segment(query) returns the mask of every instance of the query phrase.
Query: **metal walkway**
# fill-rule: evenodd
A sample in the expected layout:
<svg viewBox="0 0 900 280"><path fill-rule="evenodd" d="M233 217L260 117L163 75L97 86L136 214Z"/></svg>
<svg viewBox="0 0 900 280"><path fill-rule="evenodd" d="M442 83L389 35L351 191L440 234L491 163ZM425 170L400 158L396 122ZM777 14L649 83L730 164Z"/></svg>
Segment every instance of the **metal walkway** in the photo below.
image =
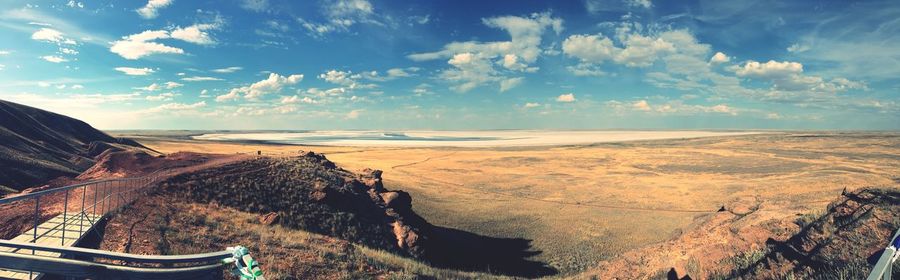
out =
<svg viewBox="0 0 900 280"><path fill-rule="evenodd" d="M236 261L233 257L234 249L195 255L159 256L136 255L73 247L95 233L99 237L97 225L137 198L152 190L159 180L169 174L162 172L141 177L99 180L26 194L0 200L0 210L14 215L10 218L26 231L10 240L0 240L0 279L38 279L47 274L73 279L187 279L222 278L223 265Z"/></svg>
<svg viewBox="0 0 900 280"><path fill-rule="evenodd" d="M21 243L31 243L36 245L69 247L73 246L84 237L85 233L90 231L102 216L94 215L84 215L80 213L76 214L59 215L45 222L37 227L36 240L32 233L26 233L14 238L10 241ZM60 257L61 254L53 252L30 250L12 247L0 247L0 252L51 257ZM31 279L40 276L29 272L25 272L0 270L0 278L17 279Z"/></svg>

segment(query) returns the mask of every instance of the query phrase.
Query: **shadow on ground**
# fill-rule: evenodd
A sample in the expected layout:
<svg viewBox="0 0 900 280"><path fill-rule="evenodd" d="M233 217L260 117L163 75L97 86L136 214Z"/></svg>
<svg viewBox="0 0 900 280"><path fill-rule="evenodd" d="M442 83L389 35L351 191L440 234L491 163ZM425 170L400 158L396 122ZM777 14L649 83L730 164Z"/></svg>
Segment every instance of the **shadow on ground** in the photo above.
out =
<svg viewBox="0 0 900 280"><path fill-rule="evenodd" d="M532 249L531 240L519 238L498 238L485 236L454 229L434 226L432 234L433 242L429 250L427 258L432 265L439 267L473 271L479 271L518 277L539 277L557 274L557 270L542 262L529 260L529 258L543 253Z"/></svg>

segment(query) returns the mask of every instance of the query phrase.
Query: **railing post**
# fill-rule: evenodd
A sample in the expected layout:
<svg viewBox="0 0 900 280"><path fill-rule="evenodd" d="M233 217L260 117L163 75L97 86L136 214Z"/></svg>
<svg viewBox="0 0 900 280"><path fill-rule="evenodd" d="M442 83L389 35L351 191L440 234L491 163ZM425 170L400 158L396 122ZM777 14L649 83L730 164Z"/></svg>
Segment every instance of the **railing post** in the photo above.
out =
<svg viewBox="0 0 900 280"><path fill-rule="evenodd" d="M94 189L94 202L92 205L92 212L91 221L93 222L94 217L96 214L96 209L98 194L97 190L97 186L95 185L93 189Z"/></svg>
<svg viewBox="0 0 900 280"><path fill-rule="evenodd" d="M64 199L64 203L63 222L62 229L61 246L64 246L65 244L66 229L68 224L67 223L67 212L69 195L69 191L70 190L66 189Z"/></svg>
<svg viewBox="0 0 900 280"><path fill-rule="evenodd" d="M32 243L36 243L37 237L37 231L39 224L39 215L40 203L40 199L41 195L35 197L35 204L34 221L33 236ZM33 272L29 271L29 279L33 279ZM32 249L32 256L36 253L34 249Z"/></svg>
<svg viewBox="0 0 900 280"><path fill-rule="evenodd" d="M103 194L103 198L101 201L101 217L102 215L103 217L108 210L107 205L106 201L107 202L108 195L106 195L107 190L108 192L108 187L104 186L106 185L101 185L101 189Z"/></svg>
<svg viewBox="0 0 900 280"><path fill-rule="evenodd" d="M83 190L82 199L81 210L79 214L79 236L83 235L83 222L86 215L86 214L84 210L85 206L86 192L87 185L86 185L82 188Z"/></svg>

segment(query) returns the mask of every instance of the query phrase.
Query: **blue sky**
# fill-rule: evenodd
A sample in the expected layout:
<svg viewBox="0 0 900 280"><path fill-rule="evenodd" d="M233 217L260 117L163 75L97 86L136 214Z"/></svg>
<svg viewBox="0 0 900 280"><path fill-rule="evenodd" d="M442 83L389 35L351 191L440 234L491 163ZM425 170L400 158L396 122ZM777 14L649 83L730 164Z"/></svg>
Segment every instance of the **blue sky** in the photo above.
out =
<svg viewBox="0 0 900 280"><path fill-rule="evenodd" d="M105 129L314 129L700 129L899 129L900 125L900 8L896 1L672 1L648 0L523 1L417 1L339 0L309 1L252 0L148 0L134 1L53 0L0 2L0 98L70 115Z"/></svg>

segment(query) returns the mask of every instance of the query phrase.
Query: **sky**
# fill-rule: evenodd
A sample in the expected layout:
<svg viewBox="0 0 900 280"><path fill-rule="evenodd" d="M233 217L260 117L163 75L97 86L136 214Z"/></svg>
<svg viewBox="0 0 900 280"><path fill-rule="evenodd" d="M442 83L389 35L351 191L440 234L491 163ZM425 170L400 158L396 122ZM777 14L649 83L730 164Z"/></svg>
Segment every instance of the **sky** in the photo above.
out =
<svg viewBox="0 0 900 280"><path fill-rule="evenodd" d="M49 0L45 1L3 1L0 5L0 98L79 118L101 129L295 129L328 130L351 129L398 130L559 129L781 129L900 130L900 4L896 1L702 1L618 0L538 1L222 0Z"/></svg>

